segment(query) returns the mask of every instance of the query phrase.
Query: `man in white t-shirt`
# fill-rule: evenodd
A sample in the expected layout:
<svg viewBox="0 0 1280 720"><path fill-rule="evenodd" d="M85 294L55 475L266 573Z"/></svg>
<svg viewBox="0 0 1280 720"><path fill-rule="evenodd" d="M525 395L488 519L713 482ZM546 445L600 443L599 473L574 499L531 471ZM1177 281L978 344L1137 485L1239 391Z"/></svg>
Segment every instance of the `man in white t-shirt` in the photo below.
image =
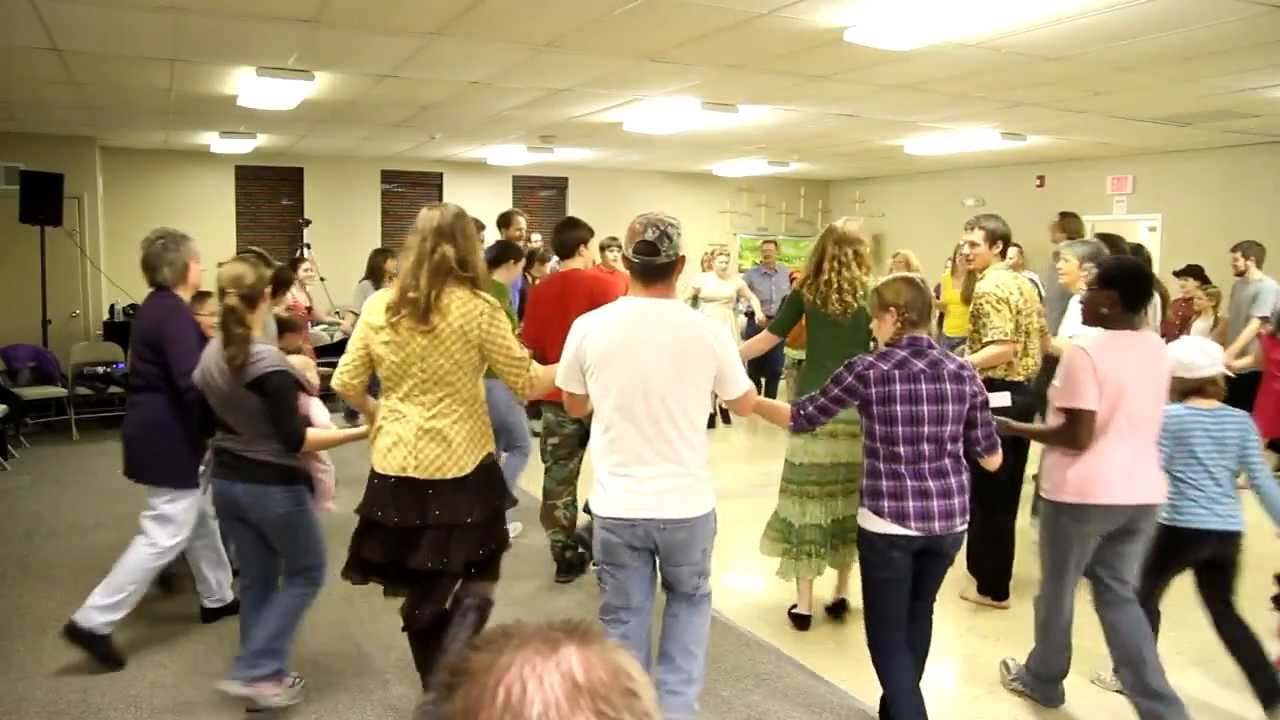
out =
<svg viewBox="0 0 1280 720"><path fill-rule="evenodd" d="M737 415L749 416L758 398L732 339L707 317L678 300L676 282L685 265L679 221L666 215L647 212L629 225L623 245L624 263L631 276L631 295L578 317L568 334L556 378L567 414L580 418L594 412L590 442L594 471L591 505L595 523L593 547L601 593L600 619L607 634L627 647L653 676L665 717L669 720L695 719L704 678L711 615L710 560L717 525L706 422L713 392ZM650 637L656 578L660 574L666 597L657 667L653 663Z"/></svg>

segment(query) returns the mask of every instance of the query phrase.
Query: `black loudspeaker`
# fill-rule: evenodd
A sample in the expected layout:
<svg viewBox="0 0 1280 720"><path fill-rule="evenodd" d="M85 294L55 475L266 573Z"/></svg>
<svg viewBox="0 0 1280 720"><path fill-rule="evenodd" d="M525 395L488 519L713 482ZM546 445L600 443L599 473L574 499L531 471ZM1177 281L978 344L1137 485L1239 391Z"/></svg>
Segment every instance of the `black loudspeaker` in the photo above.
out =
<svg viewBox="0 0 1280 720"><path fill-rule="evenodd" d="M37 171L22 169L19 176L19 222L30 226L61 227L63 223L64 174L60 173Z"/></svg>

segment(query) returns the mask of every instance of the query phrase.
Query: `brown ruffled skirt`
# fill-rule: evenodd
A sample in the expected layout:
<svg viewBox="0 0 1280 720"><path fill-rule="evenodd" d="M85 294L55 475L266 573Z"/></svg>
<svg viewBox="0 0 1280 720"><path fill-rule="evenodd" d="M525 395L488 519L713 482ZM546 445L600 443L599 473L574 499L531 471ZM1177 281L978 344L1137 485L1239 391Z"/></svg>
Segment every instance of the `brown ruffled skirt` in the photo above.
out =
<svg viewBox="0 0 1280 720"><path fill-rule="evenodd" d="M406 629L427 619L413 616L432 615L444 607L457 584L469 580L495 582L499 579L501 559L510 544L505 524L505 511L516 503L508 491L498 463L489 455L465 476L448 479L424 479L389 476L371 470L363 499L355 511L359 519L353 534L341 577L355 585L378 583L387 596L407 598L403 612Z"/></svg>

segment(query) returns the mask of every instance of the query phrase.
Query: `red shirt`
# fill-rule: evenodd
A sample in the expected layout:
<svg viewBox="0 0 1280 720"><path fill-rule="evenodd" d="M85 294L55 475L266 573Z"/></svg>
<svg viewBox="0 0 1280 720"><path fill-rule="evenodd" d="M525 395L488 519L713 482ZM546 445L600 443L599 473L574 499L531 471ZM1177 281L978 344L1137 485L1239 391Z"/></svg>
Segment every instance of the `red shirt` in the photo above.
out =
<svg viewBox="0 0 1280 720"><path fill-rule="evenodd" d="M630 278L627 272L615 269L605 264L599 264L592 271L609 279L616 287L619 297L629 294Z"/></svg>
<svg viewBox="0 0 1280 720"><path fill-rule="evenodd" d="M622 295L614 278L595 272L578 269L568 269L549 275L530 290L522 326L522 339L537 362L546 365L558 363L571 326L579 316L613 301ZM557 388L540 400L561 403L562 393Z"/></svg>
<svg viewBox="0 0 1280 720"><path fill-rule="evenodd" d="M1263 441L1280 438L1280 339L1265 329L1257 334L1263 357L1262 377L1256 397L1252 414Z"/></svg>

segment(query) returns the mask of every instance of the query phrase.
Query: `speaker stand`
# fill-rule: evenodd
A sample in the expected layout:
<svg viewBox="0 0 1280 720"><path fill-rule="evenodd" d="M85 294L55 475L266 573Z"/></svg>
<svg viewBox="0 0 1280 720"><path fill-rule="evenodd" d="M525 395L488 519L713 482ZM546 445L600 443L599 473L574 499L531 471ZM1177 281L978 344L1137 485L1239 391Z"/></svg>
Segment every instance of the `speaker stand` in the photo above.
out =
<svg viewBox="0 0 1280 720"><path fill-rule="evenodd" d="M42 313L41 326L42 347L49 350L49 330L50 322L48 310L47 271L46 232L46 226L40 225L40 260L41 282L41 309Z"/></svg>

